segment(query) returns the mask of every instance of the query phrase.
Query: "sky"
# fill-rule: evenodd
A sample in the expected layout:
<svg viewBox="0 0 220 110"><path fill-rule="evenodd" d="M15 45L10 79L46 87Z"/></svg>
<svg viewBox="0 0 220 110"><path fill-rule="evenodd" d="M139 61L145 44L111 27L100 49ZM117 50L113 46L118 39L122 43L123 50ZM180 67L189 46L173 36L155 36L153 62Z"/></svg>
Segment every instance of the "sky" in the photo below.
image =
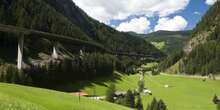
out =
<svg viewBox="0 0 220 110"><path fill-rule="evenodd" d="M176 31L189 30L193 29L196 25L201 19L206 12L217 0L73 0L77 6L84 10L87 14L93 18L114 28L119 31L124 32L135 32L141 34L145 34L161 30Z"/></svg>

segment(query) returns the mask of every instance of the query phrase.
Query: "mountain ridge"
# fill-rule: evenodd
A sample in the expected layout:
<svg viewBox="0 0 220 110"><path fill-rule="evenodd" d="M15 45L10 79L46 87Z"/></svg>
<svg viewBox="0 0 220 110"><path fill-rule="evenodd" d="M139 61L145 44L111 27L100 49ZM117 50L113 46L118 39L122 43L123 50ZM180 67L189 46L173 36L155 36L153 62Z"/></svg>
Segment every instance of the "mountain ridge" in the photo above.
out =
<svg viewBox="0 0 220 110"><path fill-rule="evenodd" d="M190 37L190 33L192 32L191 30L181 31L166 31L162 30L162 31L153 32L148 34L138 34L130 32L129 34L139 37L144 38L144 39L152 44L162 51L168 55L169 55L178 50L182 48L186 42Z"/></svg>

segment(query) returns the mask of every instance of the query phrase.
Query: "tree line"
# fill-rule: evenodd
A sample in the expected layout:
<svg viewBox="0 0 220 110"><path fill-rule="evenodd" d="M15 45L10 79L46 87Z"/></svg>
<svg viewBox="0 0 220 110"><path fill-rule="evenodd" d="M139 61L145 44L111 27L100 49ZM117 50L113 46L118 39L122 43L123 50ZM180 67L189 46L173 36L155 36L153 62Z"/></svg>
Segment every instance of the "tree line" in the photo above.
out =
<svg viewBox="0 0 220 110"><path fill-rule="evenodd" d="M130 74L134 73L140 62L136 62L128 57L117 57L113 55L101 53L83 53L79 55L76 55L72 58L68 58L68 57L57 60L50 60L49 62L45 62L37 64L29 64L26 68L21 71L17 70L15 65L6 66L9 65L4 63L0 65L0 71L0 78L2 82L16 83L20 83L27 82L37 86L49 88L54 86L58 83L60 84L64 83L77 81L82 80L89 80L94 79L98 77L104 77L113 75L114 71L116 70L121 72L125 74ZM6 77L11 77L12 79L8 78Z"/></svg>

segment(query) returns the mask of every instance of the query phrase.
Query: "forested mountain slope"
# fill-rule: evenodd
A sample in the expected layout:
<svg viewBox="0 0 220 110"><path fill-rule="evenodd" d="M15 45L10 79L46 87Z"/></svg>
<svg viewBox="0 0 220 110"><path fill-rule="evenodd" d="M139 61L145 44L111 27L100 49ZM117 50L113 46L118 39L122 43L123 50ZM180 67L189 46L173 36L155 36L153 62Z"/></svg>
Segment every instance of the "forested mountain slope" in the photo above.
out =
<svg viewBox="0 0 220 110"><path fill-rule="evenodd" d="M57 84L64 84L79 80L91 80L100 77L113 75L115 70L128 74L133 73L138 66L149 61L161 59L165 54L149 43L142 38L130 35L131 34L119 32L114 29L91 18L78 7L74 4L72 0L0 0L0 24L11 25L28 29L52 33L86 41L92 44L93 43L98 44L109 51L108 53L101 51L90 46L85 47L82 45L72 45L61 42L57 42L54 40L43 38L36 35L30 37L26 36L24 40L23 71L18 71L15 66L17 58L18 39L12 36L21 36L18 34L6 33L0 32L0 81L11 83L23 83L31 82L32 85L49 88L53 88ZM58 59L51 58L54 44L57 45L57 51L59 55ZM141 55L150 56L150 59L146 58L133 56L128 55ZM126 53L127 55L117 53Z"/></svg>
<svg viewBox="0 0 220 110"><path fill-rule="evenodd" d="M126 33L122 33L115 30L110 27L96 21L91 18L78 7L74 4L72 0L0 0L0 23L10 25L14 25L16 26L48 32L64 35L72 37L102 44L104 47L114 51L133 53L139 53L157 56L159 57L164 55L148 42L144 41L144 39L132 36ZM33 42L29 43L32 44Z"/></svg>
<svg viewBox="0 0 220 110"><path fill-rule="evenodd" d="M156 31L158 32L154 32L146 35L142 35L145 39L153 44L164 52L168 54L168 55L182 48L183 48L183 47L189 38L191 33L191 31Z"/></svg>
<svg viewBox="0 0 220 110"><path fill-rule="evenodd" d="M78 26L91 38L96 41L100 43L114 51L124 51L136 53L141 53L150 54L159 55L156 49L151 45L147 42L145 42L142 38L136 37L133 36L126 33L119 32L112 28L91 18L86 14L70 0L44 0L49 4L56 9L56 10L64 15L73 23Z"/></svg>
<svg viewBox="0 0 220 110"><path fill-rule="evenodd" d="M162 69L172 66L171 69L181 73L192 74L208 75L209 74L216 74L220 73L220 67L219 69L220 61L220 12L219 14L220 6L220 1L218 1L211 7L207 13L202 19L201 21L192 32L192 39L187 43L182 52L180 52L170 57L162 63Z"/></svg>

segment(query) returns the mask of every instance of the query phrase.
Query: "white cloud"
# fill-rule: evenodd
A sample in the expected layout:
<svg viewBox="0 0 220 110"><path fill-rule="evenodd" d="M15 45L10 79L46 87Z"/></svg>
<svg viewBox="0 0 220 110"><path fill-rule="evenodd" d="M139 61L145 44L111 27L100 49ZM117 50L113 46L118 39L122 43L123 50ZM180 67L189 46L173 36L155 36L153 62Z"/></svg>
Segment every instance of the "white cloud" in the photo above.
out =
<svg viewBox="0 0 220 110"><path fill-rule="evenodd" d="M119 25L116 29L120 31L127 32L132 32L130 31L138 33L142 34L140 33L144 33L148 31L149 31L150 27L150 21L145 17L141 17L139 18L135 18L128 22L124 22Z"/></svg>
<svg viewBox="0 0 220 110"><path fill-rule="evenodd" d="M161 17L167 16L169 15L177 12L184 9L188 5L190 0L144 0L73 0L76 4L77 5L81 8L90 16L100 21L105 23L109 23L110 20L115 19L125 19L129 16L136 15L140 15L151 16L155 14L156 14Z"/></svg>
<svg viewBox="0 0 220 110"><path fill-rule="evenodd" d="M193 14L197 15L201 15L201 13L197 11L196 10Z"/></svg>
<svg viewBox="0 0 220 110"><path fill-rule="evenodd" d="M176 31L183 30L187 27L188 23L182 16L176 16L173 18L164 17L159 19L156 26L155 25L154 31L163 30Z"/></svg>
<svg viewBox="0 0 220 110"><path fill-rule="evenodd" d="M206 0L206 4L208 5L212 5L216 2L218 1L216 0Z"/></svg>

